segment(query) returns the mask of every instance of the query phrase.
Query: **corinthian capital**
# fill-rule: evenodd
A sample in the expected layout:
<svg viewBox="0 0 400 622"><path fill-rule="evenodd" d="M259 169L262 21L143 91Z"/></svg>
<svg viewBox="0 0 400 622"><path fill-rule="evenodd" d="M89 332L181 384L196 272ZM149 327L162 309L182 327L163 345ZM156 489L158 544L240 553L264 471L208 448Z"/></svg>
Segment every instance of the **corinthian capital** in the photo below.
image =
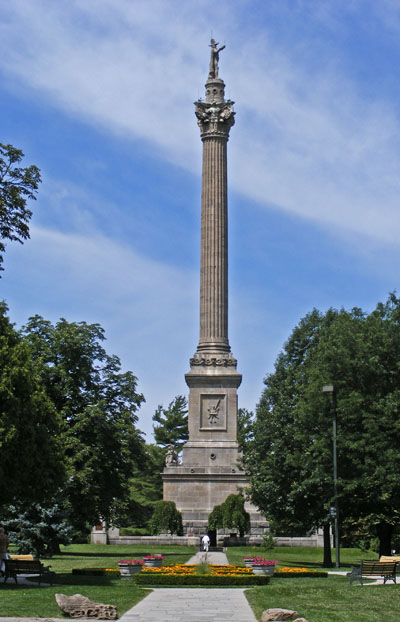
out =
<svg viewBox="0 0 400 622"><path fill-rule="evenodd" d="M209 135L225 136L228 137L230 129L234 124L234 117L235 113L233 109L233 102L229 100L218 103L216 102L211 103L200 101L195 102L195 112L200 129L202 138Z"/></svg>

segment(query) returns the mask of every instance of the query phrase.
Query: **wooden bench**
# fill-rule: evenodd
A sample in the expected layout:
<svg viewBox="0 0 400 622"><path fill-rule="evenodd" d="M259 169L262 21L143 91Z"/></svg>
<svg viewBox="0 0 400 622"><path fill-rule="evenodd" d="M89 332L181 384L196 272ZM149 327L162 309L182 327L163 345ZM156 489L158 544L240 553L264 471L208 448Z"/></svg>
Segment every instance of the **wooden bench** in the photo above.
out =
<svg viewBox="0 0 400 622"><path fill-rule="evenodd" d="M389 580L393 580L396 584L396 568L397 564L395 561L385 562L371 560L363 560L360 566L352 566L352 571L345 575L349 578L351 586L354 580L358 580L362 586L363 584L363 578L376 577L383 577L384 584Z"/></svg>
<svg viewBox="0 0 400 622"><path fill-rule="evenodd" d="M400 563L400 556L381 556L379 560L381 562L393 562Z"/></svg>
<svg viewBox="0 0 400 622"><path fill-rule="evenodd" d="M4 579L4 584L11 576L18 584L17 577L19 575L39 575L39 586L43 578L52 585L52 579L55 573L50 570L50 566L45 566L38 560L5 559Z"/></svg>
<svg viewBox="0 0 400 622"><path fill-rule="evenodd" d="M29 554L21 555L14 554L10 554L9 557L9 559L14 560L21 560L32 561L34 560L33 555Z"/></svg>

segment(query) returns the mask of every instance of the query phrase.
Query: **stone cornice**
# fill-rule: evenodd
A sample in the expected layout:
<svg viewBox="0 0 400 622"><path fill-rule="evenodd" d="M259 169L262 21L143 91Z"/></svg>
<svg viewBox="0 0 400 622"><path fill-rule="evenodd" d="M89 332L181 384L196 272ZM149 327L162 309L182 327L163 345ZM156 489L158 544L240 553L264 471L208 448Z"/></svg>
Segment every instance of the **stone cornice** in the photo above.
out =
<svg viewBox="0 0 400 622"><path fill-rule="evenodd" d="M197 366L210 367L232 367L236 369L237 365L237 361L231 353L217 354L210 354L200 353L196 352L190 360L190 365L193 367Z"/></svg>

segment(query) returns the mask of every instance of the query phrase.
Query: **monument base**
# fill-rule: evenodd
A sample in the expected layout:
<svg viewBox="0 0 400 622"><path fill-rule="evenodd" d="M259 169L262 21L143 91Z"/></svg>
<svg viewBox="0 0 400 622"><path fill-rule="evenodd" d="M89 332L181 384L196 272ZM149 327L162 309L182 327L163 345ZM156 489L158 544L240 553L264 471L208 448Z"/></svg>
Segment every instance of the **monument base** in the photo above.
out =
<svg viewBox="0 0 400 622"><path fill-rule="evenodd" d="M174 501L178 510L182 513L182 520L185 535L201 536L208 531L208 516L216 505L221 505L230 494L237 494L248 486L246 475L236 467L210 466L203 466L195 465L190 467L181 465L172 467L165 467L162 475L164 492L162 497L167 501ZM250 515L251 526L250 537L251 542L256 539L260 541L268 526L268 522L251 503L245 502L245 509ZM218 530L218 537L223 538L231 534L228 530Z"/></svg>

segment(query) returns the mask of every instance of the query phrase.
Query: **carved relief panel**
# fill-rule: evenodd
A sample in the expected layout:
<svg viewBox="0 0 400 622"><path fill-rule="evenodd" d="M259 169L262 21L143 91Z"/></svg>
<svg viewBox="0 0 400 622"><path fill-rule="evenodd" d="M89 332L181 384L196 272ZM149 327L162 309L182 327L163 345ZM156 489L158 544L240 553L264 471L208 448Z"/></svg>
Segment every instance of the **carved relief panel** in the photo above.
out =
<svg viewBox="0 0 400 622"><path fill-rule="evenodd" d="M226 394L202 394L200 397L200 430L226 430L227 399Z"/></svg>

